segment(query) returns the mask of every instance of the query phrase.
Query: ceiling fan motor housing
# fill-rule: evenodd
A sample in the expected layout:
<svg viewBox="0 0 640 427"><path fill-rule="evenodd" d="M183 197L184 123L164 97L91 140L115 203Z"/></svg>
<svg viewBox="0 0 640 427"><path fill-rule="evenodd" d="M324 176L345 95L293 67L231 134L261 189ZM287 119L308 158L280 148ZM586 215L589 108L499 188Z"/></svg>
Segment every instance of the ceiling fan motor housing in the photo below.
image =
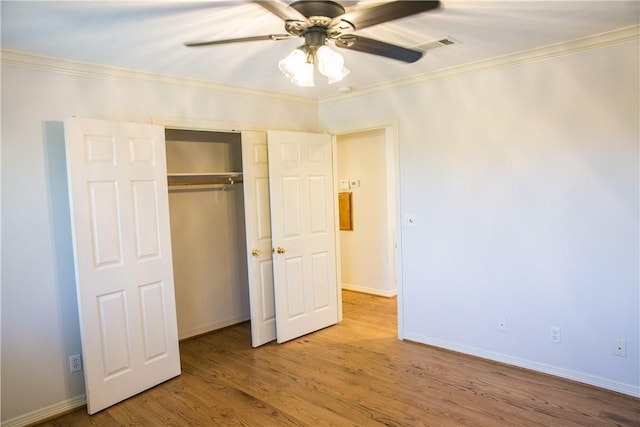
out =
<svg viewBox="0 0 640 427"><path fill-rule="evenodd" d="M304 34L305 44L311 47L318 47L322 46L326 44L327 33L327 29L325 27L317 26L313 26L307 30Z"/></svg>
<svg viewBox="0 0 640 427"><path fill-rule="evenodd" d="M343 6L333 1L309 0L302 0L290 4L290 6L304 16L308 18L315 16L322 17L327 17L332 19L345 13L345 10Z"/></svg>

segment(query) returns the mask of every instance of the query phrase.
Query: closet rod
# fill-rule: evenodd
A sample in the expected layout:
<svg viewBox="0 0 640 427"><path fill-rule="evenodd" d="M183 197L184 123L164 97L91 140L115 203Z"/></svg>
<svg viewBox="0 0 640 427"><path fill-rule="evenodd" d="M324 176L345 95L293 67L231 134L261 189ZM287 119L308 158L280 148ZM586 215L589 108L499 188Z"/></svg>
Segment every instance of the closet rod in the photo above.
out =
<svg viewBox="0 0 640 427"><path fill-rule="evenodd" d="M172 186L192 186L213 185L221 185L225 186L243 183L243 179L235 179L229 178L229 181L202 181L180 182L170 182L167 184L171 187Z"/></svg>

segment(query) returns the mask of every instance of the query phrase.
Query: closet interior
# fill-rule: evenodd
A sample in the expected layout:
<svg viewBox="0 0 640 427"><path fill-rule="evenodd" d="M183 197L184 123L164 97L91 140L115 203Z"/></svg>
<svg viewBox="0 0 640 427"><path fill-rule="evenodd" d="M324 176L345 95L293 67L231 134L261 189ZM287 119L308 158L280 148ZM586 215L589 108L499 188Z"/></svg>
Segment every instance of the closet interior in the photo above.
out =
<svg viewBox="0 0 640 427"><path fill-rule="evenodd" d="M246 239L243 189L242 180L242 158L241 135L237 133L171 129L165 129L171 235L179 339L185 339L250 319Z"/></svg>

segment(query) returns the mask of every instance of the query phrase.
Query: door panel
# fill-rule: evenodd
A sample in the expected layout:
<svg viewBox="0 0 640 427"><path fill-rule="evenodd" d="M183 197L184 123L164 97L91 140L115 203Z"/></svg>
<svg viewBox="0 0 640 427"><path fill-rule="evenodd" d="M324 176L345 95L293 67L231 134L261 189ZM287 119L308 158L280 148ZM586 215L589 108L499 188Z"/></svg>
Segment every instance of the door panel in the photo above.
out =
<svg viewBox="0 0 640 427"><path fill-rule="evenodd" d="M287 307L286 315L288 320L296 319L304 315L306 311L305 306L305 287L300 285L304 283L304 261L302 257L287 257L284 261L285 272L283 276L285 279L285 283Z"/></svg>
<svg viewBox="0 0 640 427"><path fill-rule="evenodd" d="M148 362L167 353L167 345L164 334L166 313L164 309L164 290L162 282L158 282L145 285L139 287L142 316L141 315L143 331L145 356L144 361Z"/></svg>
<svg viewBox="0 0 640 427"><path fill-rule="evenodd" d="M330 260L329 260L326 252L313 254L312 255L313 287L314 295L314 310L321 310L327 308L330 303L330 296L333 291L330 278L328 276L330 269Z"/></svg>
<svg viewBox="0 0 640 427"><path fill-rule="evenodd" d="M287 239L298 238L302 238L302 231L301 192L300 177L290 177L286 176L281 178L281 183L282 187L281 196L282 200L279 204L281 207L281 215L283 215L283 236Z"/></svg>
<svg viewBox="0 0 640 427"><path fill-rule="evenodd" d="M273 329L273 338L269 341L275 340L275 306L274 297L273 274L273 267L272 260L270 259L259 262L259 270L262 295L262 303L261 301L262 314L261 318L263 322L271 322Z"/></svg>
<svg viewBox="0 0 640 427"><path fill-rule="evenodd" d="M310 234L320 234L328 232L327 227L326 215L327 209L327 200L325 190L327 187L325 177L310 176L309 179L309 200L310 206Z"/></svg>
<svg viewBox="0 0 640 427"><path fill-rule="evenodd" d="M125 293L121 291L110 294L98 296L99 311L101 324L100 330L102 337L102 344L104 364L104 372L106 381L107 379L126 370L130 370L130 353L127 315ZM87 365L86 359L84 364Z"/></svg>
<svg viewBox="0 0 640 427"><path fill-rule="evenodd" d="M159 126L74 118L65 121L67 167L70 196L77 293L80 318L88 412L92 414L181 373L180 368L172 268L164 142L164 129Z"/></svg>
<svg viewBox="0 0 640 427"><path fill-rule="evenodd" d="M134 215L135 240L136 244L136 252L138 260L146 258L153 258L159 256L158 235L158 206L156 198L157 190L154 181L135 181L131 183L132 188Z"/></svg>
<svg viewBox="0 0 640 427"><path fill-rule="evenodd" d="M251 317L252 346L256 347L276 339L274 288L271 246L271 221L267 141L265 132L242 131L242 148L245 213L247 246L248 254L250 306Z"/></svg>
<svg viewBox="0 0 640 427"><path fill-rule="evenodd" d="M332 141L331 136L296 132L268 131L268 138L273 246L275 250L274 259L274 272L277 338L278 342L283 342L337 323L338 317L338 292L336 270L335 231L335 216L333 194L333 172Z"/></svg>

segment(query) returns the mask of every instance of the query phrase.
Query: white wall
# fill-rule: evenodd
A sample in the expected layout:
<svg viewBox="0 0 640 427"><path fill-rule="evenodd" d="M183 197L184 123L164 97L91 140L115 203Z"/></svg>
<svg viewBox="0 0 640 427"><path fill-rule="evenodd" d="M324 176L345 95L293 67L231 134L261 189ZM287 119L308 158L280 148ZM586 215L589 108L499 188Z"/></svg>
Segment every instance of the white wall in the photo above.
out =
<svg viewBox="0 0 640 427"><path fill-rule="evenodd" d="M355 290L385 296L395 296L396 286L393 274L393 259L389 257L389 249L393 244L393 231L389 226L389 221L387 207L389 203L393 204L394 200L388 200L387 142L385 128L377 129L341 135L337 137L338 180L359 180L359 186L345 191L351 191L353 208L352 212L354 228L352 231L340 231L341 261L341 276L343 289Z"/></svg>
<svg viewBox="0 0 640 427"><path fill-rule="evenodd" d="M132 73L111 72L97 68L18 55L3 52L1 74L2 96L2 252L1 363L2 421L28 418L33 411L55 411L73 404L85 392L82 373L69 374L67 356L80 352L80 337L76 304L65 167L63 119L72 115L124 121L151 122L152 117L184 117L204 121L222 121L293 130L317 130L317 106L315 102L252 92L236 93L195 82L183 82Z"/></svg>
<svg viewBox="0 0 640 427"><path fill-rule="evenodd" d="M476 72L454 73L413 86L325 101L320 106L321 127L335 129L399 117L401 200L402 214L416 214L416 226L402 228L402 330L405 338L548 372L640 396L639 183L639 49L637 35L633 41L595 49L577 49L572 54L494 68L482 63ZM613 356L614 339L627 339L627 357ZM561 327L561 344L550 342L550 326ZM498 318L507 317L508 332L498 332Z"/></svg>

